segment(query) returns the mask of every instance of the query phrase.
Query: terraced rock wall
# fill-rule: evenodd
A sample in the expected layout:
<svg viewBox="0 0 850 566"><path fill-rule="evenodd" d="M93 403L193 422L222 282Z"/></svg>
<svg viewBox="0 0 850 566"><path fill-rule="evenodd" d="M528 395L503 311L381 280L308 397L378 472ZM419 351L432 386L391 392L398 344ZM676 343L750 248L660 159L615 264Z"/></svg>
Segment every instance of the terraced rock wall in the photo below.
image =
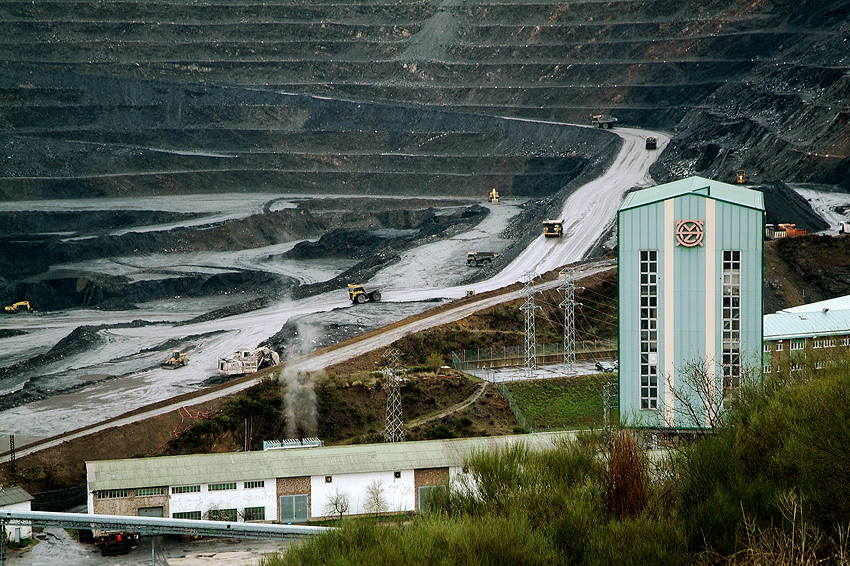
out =
<svg viewBox="0 0 850 566"><path fill-rule="evenodd" d="M693 172L726 180L737 167L747 168L752 180L847 182L847 126L848 4L838 0L746 0L504 1L424 0L412 2L316 0L288 1L210 0L201 4L181 0L43 1L0 1L0 130L0 194L4 199L257 190L328 192L482 194L495 185L503 195L549 195L587 166L595 154L616 151L612 135L502 117L587 124L591 112L610 111L624 124L675 130L678 136L653 173L660 181Z"/></svg>

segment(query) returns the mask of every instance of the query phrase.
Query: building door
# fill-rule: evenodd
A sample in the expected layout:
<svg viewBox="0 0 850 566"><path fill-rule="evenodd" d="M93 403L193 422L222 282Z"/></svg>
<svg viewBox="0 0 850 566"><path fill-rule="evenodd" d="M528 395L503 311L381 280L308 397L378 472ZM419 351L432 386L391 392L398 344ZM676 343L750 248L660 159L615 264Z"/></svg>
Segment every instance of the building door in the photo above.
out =
<svg viewBox="0 0 850 566"><path fill-rule="evenodd" d="M163 517L163 506L158 506L156 507L146 507L138 508L137 512L138 516L143 517Z"/></svg>
<svg viewBox="0 0 850 566"><path fill-rule="evenodd" d="M433 486L419 486L418 491L419 504L418 507L419 513L426 514L432 510L432 502L434 498L445 495L446 491L446 485L435 485Z"/></svg>
<svg viewBox="0 0 850 566"><path fill-rule="evenodd" d="M280 522L284 523L301 522L307 522L309 519L308 495L288 495L284 496L280 496Z"/></svg>

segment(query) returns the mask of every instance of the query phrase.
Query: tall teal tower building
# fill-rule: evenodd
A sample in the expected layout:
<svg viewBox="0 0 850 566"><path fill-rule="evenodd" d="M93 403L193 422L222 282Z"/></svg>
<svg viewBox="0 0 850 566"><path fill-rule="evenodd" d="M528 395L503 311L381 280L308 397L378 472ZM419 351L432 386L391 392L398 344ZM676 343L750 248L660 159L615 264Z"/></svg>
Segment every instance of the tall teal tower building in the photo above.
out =
<svg viewBox="0 0 850 566"><path fill-rule="evenodd" d="M692 177L627 194L618 214L619 383L620 415L625 424L650 427L691 428L706 426L715 415L727 390L737 385L747 367L760 367L762 341L764 204L760 192L699 177Z"/></svg>

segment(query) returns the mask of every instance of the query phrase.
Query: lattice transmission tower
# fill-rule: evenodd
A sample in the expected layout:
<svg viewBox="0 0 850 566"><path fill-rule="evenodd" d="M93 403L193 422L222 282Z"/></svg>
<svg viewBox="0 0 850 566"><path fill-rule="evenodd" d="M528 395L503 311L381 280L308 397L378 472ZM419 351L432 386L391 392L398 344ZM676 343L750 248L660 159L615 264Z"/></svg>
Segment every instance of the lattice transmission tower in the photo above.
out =
<svg viewBox="0 0 850 566"><path fill-rule="evenodd" d="M526 298L525 302L519 309L525 313L525 378L533 378L537 367L536 342L535 311L541 307L534 303L534 292L533 281L536 276L535 272L527 272L525 275L525 286L523 290L523 294Z"/></svg>
<svg viewBox="0 0 850 566"><path fill-rule="evenodd" d="M575 284L575 276L573 268L566 268L559 273L564 278L561 286L561 290L565 297L559 305L564 311L563 364L564 362L566 374L572 374L576 373L575 366L575 307L582 303L575 303L575 292L582 288L577 288Z"/></svg>
<svg viewBox="0 0 850 566"><path fill-rule="evenodd" d="M402 407L400 397L400 379L398 376L398 362L401 356L401 352L395 348L391 348L385 352L384 356L388 360L387 365L382 372L385 377L385 382L384 386L387 394L386 417L386 421L384 433L384 438L385 442L398 442L404 440L404 434L402 416Z"/></svg>

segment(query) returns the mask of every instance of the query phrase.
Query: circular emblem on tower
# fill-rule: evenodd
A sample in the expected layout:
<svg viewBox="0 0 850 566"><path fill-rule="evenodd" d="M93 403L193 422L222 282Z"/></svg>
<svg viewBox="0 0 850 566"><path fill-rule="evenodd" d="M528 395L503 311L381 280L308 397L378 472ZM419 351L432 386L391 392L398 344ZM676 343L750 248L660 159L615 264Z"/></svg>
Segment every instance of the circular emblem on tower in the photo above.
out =
<svg viewBox="0 0 850 566"><path fill-rule="evenodd" d="M686 247L694 247L703 245L704 229L704 220L688 220L678 220L676 223L676 244Z"/></svg>

